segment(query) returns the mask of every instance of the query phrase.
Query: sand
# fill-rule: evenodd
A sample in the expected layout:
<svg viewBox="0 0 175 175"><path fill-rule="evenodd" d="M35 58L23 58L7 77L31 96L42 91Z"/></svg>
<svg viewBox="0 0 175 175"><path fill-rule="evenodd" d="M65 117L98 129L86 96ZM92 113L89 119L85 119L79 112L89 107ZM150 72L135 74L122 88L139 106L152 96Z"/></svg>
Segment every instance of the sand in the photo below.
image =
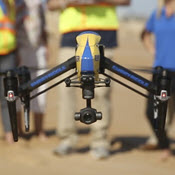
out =
<svg viewBox="0 0 175 175"><path fill-rule="evenodd" d="M112 112L112 121L109 133L109 138L111 141L111 156L106 160L99 161L92 158L89 152L90 134L88 127L83 124L77 123L79 129L80 137L78 147L76 152L68 156L60 157L53 155L52 150L56 147L59 142L59 140L55 133L55 131L57 120L56 111L57 113L56 102L57 98L56 89L49 91L48 96L48 103L44 126L48 135L48 139L45 141L39 140L36 136L32 136L29 140L23 138L19 138L19 142L9 145L3 141L2 125L0 128L0 133L1 137L0 142L0 175L20 174L31 175L59 175L67 175L71 174L76 175L104 175L108 174L113 175L175 175L175 158L173 154L167 161L161 161L161 152L157 151L145 152L138 149L141 144L144 144L147 138L151 133L149 125L145 118L145 98L127 89L116 83L112 83L112 93L111 100L113 109ZM120 47L117 51L115 61L120 64L129 68L134 68L138 66L151 66L153 58L146 52L141 43L139 37L140 32L143 26L143 22L133 22L122 22L120 32ZM172 141L171 146L174 153L175 151L175 144L174 126L170 134ZM151 75L143 73L138 73L149 79ZM55 59L49 60L49 64L55 64ZM146 92L140 88L136 88L144 92ZM125 82L127 81L118 78Z"/></svg>

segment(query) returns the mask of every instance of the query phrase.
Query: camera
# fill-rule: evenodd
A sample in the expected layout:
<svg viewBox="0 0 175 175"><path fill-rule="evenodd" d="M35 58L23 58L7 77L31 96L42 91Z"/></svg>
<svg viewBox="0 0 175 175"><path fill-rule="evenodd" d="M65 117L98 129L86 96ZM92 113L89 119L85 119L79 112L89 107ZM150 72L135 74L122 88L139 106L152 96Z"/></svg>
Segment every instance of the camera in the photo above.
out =
<svg viewBox="0 0 175 175"><path fill-rule="evenodd" d="M83 123L87 124L91 124L97 121L97 120L101 120L102 118L102 114L101 112L97 112L97 110L89 107L83 109L81 109L80 112L75 113L75 120L80 121Z"/></svg>

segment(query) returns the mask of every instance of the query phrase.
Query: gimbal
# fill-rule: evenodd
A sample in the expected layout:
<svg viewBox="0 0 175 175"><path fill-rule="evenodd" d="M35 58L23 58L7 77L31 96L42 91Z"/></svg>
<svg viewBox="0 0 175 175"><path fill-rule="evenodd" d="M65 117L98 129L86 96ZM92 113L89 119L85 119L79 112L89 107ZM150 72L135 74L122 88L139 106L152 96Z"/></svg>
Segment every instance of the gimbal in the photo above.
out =
<svg viewBox="0 0 175 175"><path fill-rule="evenodd" d="M86 101L86 108L82 109L77 113L75 113L75 120L78 120L86 124L90 124L102 119L102 113L91 107L91 100L95 97L94 92L95 87L110 87L110 79L122 85L147 98L150 98L141 92L127 85L113 77L105 72L106 69L112 72L145 89L154 95L155 104L154 127L156 133L160 138L164 130L166 115L167 105L170 94L170 87L171 79L169 76L168 71L160 67L158 69L156 84L131 71L107 58L104 55L104 47L98 44L101 38L97 33L88 31L89 32L84 32L77 36L77 41L78 45L76 49L76 55L66 61L34 79L30 81L30 75L27 67L23 67L18 69L18 71L11 70L7 71L5 75L4 82L5 96L7 100L14 141L18 141L18 136L16 110L16 100L19 96L24 105L25 117L25 127L27 132L29 129L29 111L30 105L29 101L39 95L61 83L65 82L67 87L78 87L82 89L82 96ZM71 69L75 69L74 73L56 83L45 90L31 97L30 96L30 92L42 85L63 74L71 70ZM99 78L100 73L107 77L106 79Z"/></svg>

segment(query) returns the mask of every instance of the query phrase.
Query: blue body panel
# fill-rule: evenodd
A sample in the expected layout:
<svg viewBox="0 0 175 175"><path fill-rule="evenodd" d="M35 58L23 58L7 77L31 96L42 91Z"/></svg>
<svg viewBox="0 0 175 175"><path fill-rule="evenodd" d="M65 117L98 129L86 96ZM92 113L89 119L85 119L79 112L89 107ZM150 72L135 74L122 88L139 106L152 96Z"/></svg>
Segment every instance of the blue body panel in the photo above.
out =
<svg viewBox="0 0 175 175"><path fill-rule="evenodd" d="M82 56L81 67L81 72L94 72L94 67L93 58L89 44L88 39Z"/></svg>

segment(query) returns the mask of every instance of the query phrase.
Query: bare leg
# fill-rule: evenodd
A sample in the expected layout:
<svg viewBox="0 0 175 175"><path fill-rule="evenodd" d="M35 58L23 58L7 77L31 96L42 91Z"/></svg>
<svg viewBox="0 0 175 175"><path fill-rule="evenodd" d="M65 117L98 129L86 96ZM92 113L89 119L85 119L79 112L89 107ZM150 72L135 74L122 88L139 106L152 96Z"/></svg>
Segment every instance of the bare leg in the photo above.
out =
<svg viewBox="0 0 175 175"><path fill-rule="evenodd" d="M12 132L6 132L5 135L5 141L9 144L13 144L14 143L13 138Z"/></svg>
<svg viewBox="0 0 175 175"><path fill-rule="evenodd" d="M166 161L168 159L172 156L172 153L170 149L163 149L161 154L160 158L162 161Z"/></svg>

